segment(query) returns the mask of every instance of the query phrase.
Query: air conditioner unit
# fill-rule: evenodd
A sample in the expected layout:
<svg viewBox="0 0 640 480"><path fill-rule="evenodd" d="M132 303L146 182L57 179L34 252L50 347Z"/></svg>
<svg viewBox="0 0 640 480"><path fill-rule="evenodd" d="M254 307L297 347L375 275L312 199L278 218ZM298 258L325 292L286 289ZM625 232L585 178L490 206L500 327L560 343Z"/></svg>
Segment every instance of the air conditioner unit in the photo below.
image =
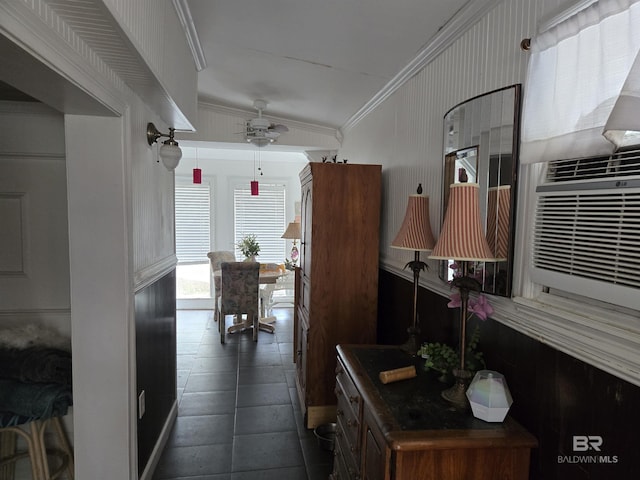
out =
<svg viewBox="0 0 640 480"><path fill-rule="evenodd" d="M607 157L593 157L552 161L548 164L546 178L537 188L537 205L535 218L532 259L532 280L545 286L633 309L640 310L640 149L618 153Z"/></svg>

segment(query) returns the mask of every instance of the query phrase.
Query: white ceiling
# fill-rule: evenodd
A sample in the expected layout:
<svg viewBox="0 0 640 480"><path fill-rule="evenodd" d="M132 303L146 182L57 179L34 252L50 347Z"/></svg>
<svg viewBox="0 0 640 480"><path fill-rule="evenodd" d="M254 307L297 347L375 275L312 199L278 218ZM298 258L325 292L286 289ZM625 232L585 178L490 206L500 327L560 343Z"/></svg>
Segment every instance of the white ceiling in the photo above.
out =
<svg viewBox="0 0 640 480"><path fill-rule="evenodd" d="M406 66L468 0L182 0L188 7L206 62L206 67L198 73L199 100L251 111L255 99L265 99L268 103L265 114L339 129Z"/></svg>

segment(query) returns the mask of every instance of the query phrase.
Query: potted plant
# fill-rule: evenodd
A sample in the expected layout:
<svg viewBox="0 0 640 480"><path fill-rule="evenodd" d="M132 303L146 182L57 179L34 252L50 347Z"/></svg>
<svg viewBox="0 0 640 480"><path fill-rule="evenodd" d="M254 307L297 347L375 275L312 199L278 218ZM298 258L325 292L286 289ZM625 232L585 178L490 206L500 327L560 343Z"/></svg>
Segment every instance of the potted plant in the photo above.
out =
<svg viewBox="0 0 640 480"><path fill-rule="evenodd" d="M438 379L444 383L449 382L452 378L452 371L458 366L460 359L458 352L450 346L442 343L424 343L417 353L425 359L425 367L437 371L442 375ZM476 350L477 349L480 333L479 328L477 325L471 336L466 344L465 359L466 369L473 373L486 367L482 353Z"/></svg>
<svg viewBox="0 0 640 480"><path fill-rule="evenodd" d="M245 258L245 261L255 261L255 257L259 255L260 249L259 243L258 243L254 234L247 234L242 237L240 241L236 245L241 252Z"/></svg>

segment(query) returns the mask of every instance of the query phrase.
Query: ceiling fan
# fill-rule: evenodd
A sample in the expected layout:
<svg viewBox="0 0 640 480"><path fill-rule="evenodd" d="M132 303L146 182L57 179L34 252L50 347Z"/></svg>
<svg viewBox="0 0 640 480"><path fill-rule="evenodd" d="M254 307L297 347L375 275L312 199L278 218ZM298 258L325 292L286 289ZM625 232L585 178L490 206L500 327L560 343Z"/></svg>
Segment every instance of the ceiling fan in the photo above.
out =
<svg viewBox="0 0 640 480"><path fill-rule="evenodd" d="M267 107L267 101L258 99L260 100L255 100L253 106L258 110L258 117L246 121L246 126L245 137L247 142L255 144L259 147L263 147L275 141L281 134L289 131L288 127L282 124L275 124L262 117L262 111Z"/></svg>

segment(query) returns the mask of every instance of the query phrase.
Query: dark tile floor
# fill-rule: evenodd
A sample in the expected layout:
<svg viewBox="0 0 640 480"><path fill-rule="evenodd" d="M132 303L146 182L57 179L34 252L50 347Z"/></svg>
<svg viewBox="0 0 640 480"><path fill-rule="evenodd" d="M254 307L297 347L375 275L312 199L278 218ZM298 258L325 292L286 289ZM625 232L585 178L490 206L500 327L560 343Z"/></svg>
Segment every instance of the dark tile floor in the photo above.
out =
<svg viewBox="0 0 640 480"><path fill-rule="evenodd" d="M178 358L178 416L153 478L159 480L326 480L331 472L333 459L331 452L320 449L312 431L304 428L295 386L293 356L293 321L292 308L275 308L273 313L277 317L275 334L260 332L258 342L253 342L251 332L227 335L225 345L221 345L218 332L210 311L179 311L177 316Z"/></svg>

